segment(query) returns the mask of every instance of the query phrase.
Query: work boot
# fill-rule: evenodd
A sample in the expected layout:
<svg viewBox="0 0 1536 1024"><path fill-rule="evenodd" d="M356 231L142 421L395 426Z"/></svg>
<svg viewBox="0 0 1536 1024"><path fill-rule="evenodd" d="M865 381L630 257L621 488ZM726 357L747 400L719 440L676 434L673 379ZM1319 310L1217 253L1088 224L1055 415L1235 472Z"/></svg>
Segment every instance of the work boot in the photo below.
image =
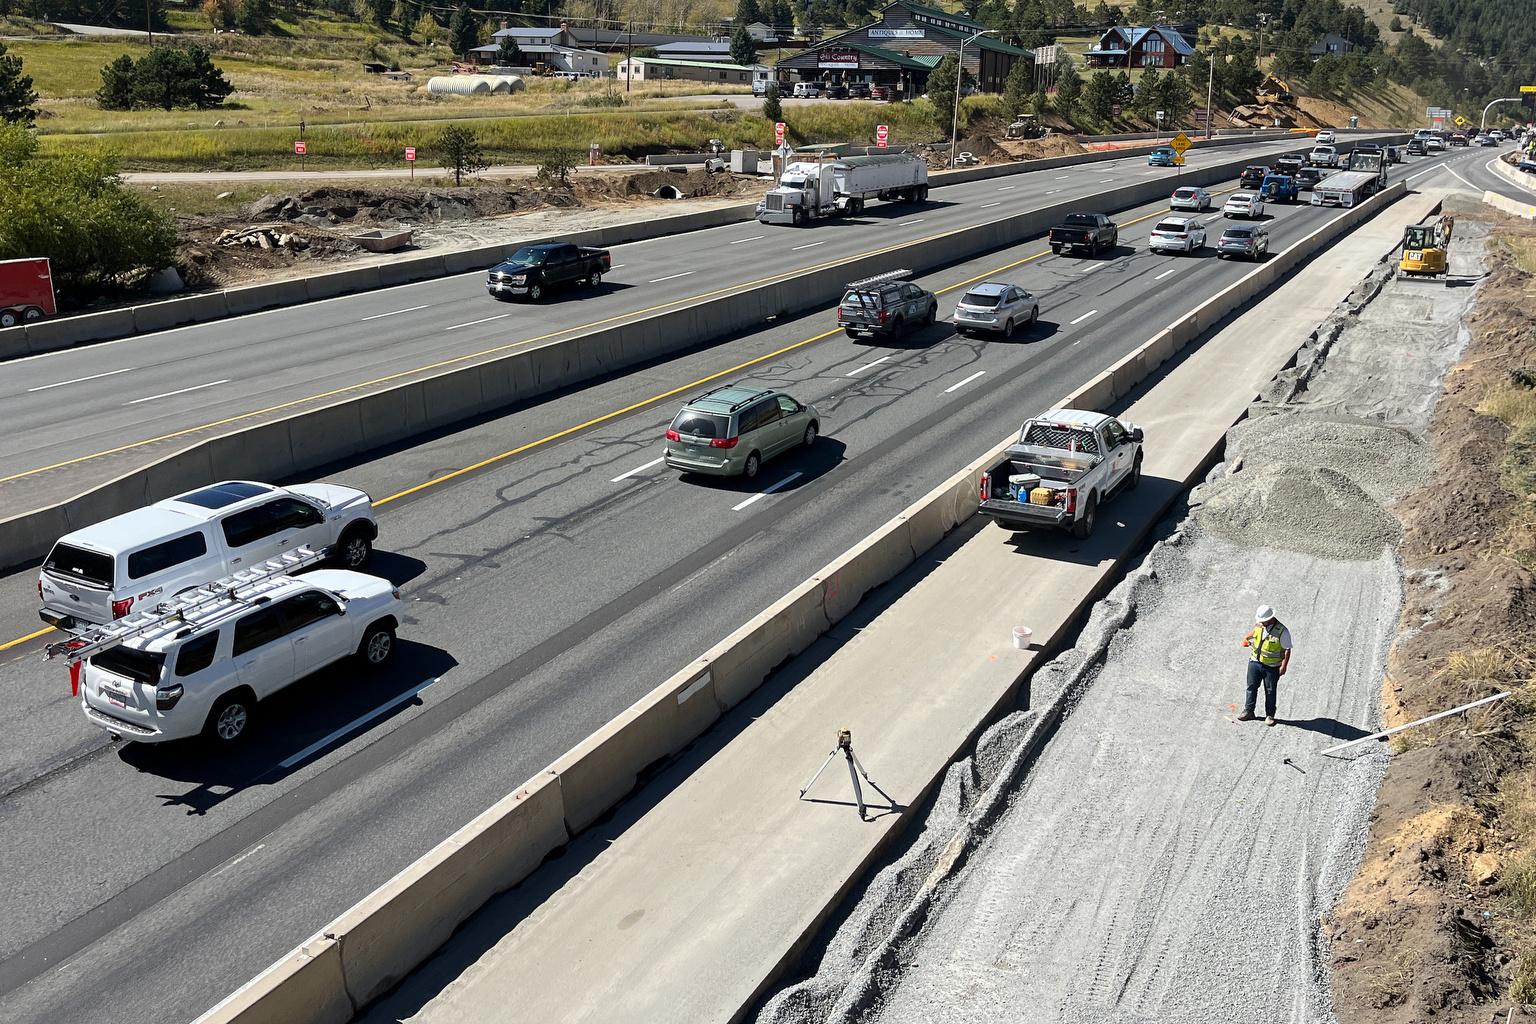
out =
<svg viewBox="0 0 1536 1024"><path fill-rule="evenodd" d="M1245 709L1237 717L1236 721L1251 721L1256 718L1255 714L1250 710Z"/></svg>
<svg viewBox="0 0 1536 1024"><path fill-rule="evenodd" d="M1276 725L1276 719L1272 716L1268 716L1265 721L1266 726L1272 727Z"/></svg>

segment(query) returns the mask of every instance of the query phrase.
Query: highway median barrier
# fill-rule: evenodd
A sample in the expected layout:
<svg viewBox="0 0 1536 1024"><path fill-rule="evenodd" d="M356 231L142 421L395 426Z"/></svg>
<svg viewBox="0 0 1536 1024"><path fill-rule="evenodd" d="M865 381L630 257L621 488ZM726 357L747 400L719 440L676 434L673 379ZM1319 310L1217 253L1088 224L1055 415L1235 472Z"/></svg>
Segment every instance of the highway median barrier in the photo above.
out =
<svg viewBox="0 0 1536 1024"><path fill-rule="evenodd" d="M187 325L265 310L479 270L495 265L522 245L564 240L578 245L606 247L755 219L755 204L742 204L674 216L665 216L557 236L537 236L499 245L420 256L207 293L192 294L145 305L145 324ZM112 310L57 318L7 330L22 332L26 347L0 330L0 360L117 338L164 328L138 326L130 310ZM1155 144L935 172L930 181L933 188L1057 168L1147 155ZM1254 134L1195 141L1201 149L1268 141L1268 137ZM223 295L223 308L213 297Z"/></svg>
<svg viewBox="0 0 1536 1024"><path fill-rule="evenodd" d="M633 789L647 768L679 752L761 684L775 668L801 652L856 607L860 597L895 577L977 511L977 479L1011 441L1011 435L970 463L559 758L516 792L537 792L552 803L529 812L523 803L502 801L471 824L499 837L475 863L475 877L489 877L504 890L530 873L567 830L572 836L603 816ZM433 953L450 931L493 894L489 884L442 888L468 871L447 867L466 844L462 829L321 932L339 940L341 970L331 966L329 945L320 949L312 971L290 955L198 1020L200 1024L330 1024L337 1006L353 1003L360 1008ZM1199 334L1170 326L1062 401L1067 406L1104 410L1140 384ZM1338 236L1406 194L1401 182L1310 234L1274 258L1279 268L1292 269ZM1249 303L1260 290L1253 283L1268 275L1260 267L1182 319L1211 327ZM538 825L518 823L498 831L502 817L534 812Z"/></svg>
<svg viewBox="0 0 1536 1024"><path fill-rule="evenodd" d="M1023 211L986 224L955 229L812 270L796 272L730 293L704 298L641 318L503 353L483 363L469 363L376 391L344 394L328 404L195 441L153 461L160 479L177 478L183 471L165 463L185 461L210 465L215 478L287 479L347 457L404 441L422 431L447 427L654 359L762 326L771 320L835 306L848 279L904 268L923 273L1007 247L1039 234L1070 212L1095 205L1108 210L1130 209L1168 194L1170 182L1156 179L1109 190L1094 204L1072 199L1041 210ZM14 567L42 557L48 548L35 548L35 530L12 527L31 514L49 515L47 508L0 520L0 568ZM1233 177L1246 160L1190 170L1178 182L1207 185ZM358 441L352 449L325 442L328 424L344 424L351 439L352 415L338 409L357 404ZM115 507L96 501L103 518L137 507L140 501ZM497 386L504 379L513 382L507 391ZM378 275L376 267L354 273Z"/></svg>

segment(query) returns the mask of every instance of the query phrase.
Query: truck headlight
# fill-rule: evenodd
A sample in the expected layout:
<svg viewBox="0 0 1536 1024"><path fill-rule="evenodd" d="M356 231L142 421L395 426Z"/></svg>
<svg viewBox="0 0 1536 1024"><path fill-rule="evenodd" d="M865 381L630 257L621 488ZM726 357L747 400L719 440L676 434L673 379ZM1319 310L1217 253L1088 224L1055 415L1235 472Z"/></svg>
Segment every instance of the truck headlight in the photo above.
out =
<svg viewBox="0 0 1536 1024"><path fill-rule="evenodd" d="M526 275L515 275L505 279L509 283L521 285L526 283L527 279Z"/></svg>

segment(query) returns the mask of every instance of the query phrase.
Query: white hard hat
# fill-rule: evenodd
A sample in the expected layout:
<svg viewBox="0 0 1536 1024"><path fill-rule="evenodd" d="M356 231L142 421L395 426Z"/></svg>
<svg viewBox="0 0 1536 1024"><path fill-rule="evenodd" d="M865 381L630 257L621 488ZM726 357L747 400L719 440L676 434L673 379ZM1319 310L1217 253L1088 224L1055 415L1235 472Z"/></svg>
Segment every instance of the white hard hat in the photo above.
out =
<svg viewBox="0 0 1536 1024"><path fill-rule="evenodd" d="M1271 606L1265 605L1260 605L1255 612L1255 620L1257 624L1263 624L1276 617L1274 610Z"/></svg>

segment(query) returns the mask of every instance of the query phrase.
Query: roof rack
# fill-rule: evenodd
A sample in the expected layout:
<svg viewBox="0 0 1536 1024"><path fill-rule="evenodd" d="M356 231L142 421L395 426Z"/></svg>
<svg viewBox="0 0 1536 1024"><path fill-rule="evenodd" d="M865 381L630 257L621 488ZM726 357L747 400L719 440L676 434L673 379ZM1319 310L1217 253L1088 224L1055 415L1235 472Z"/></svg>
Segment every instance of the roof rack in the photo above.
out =
<svg viewBox="0 0 1536 1024"><path fill-rule="evenodd" d="M771 389L757 388L750 393L747 397L737 402L732 403L728 408L733 412L747 404L771 393ZM697 402L717 393L729 389L750 390L747 385L736 383L728 383L709 390L695 397L691 402Z"/></svg>
<svg viewBox="0 0 1536 1024"><path fill-rule="evenodd" d="M910 279L914 273L911 269L899 269L850 282L845 286L849 289L860 288Z"/></svg>
<svg viewBox="0 0 1536 1024"><path fill-rule="evenodd" d="M189 591L142 611L128 615L109 624L92 627L67 639L47 644L43 656L46 661L63 654L73 667L89 657L156 630L181 622L194 629L211 624L211 620L195 623L188 618L194 612L219 610L219 606L244 607L259 599L260 595L281 585L289 574L322 561L329 556L331 548L316 550L305 546Z"/></svg>

